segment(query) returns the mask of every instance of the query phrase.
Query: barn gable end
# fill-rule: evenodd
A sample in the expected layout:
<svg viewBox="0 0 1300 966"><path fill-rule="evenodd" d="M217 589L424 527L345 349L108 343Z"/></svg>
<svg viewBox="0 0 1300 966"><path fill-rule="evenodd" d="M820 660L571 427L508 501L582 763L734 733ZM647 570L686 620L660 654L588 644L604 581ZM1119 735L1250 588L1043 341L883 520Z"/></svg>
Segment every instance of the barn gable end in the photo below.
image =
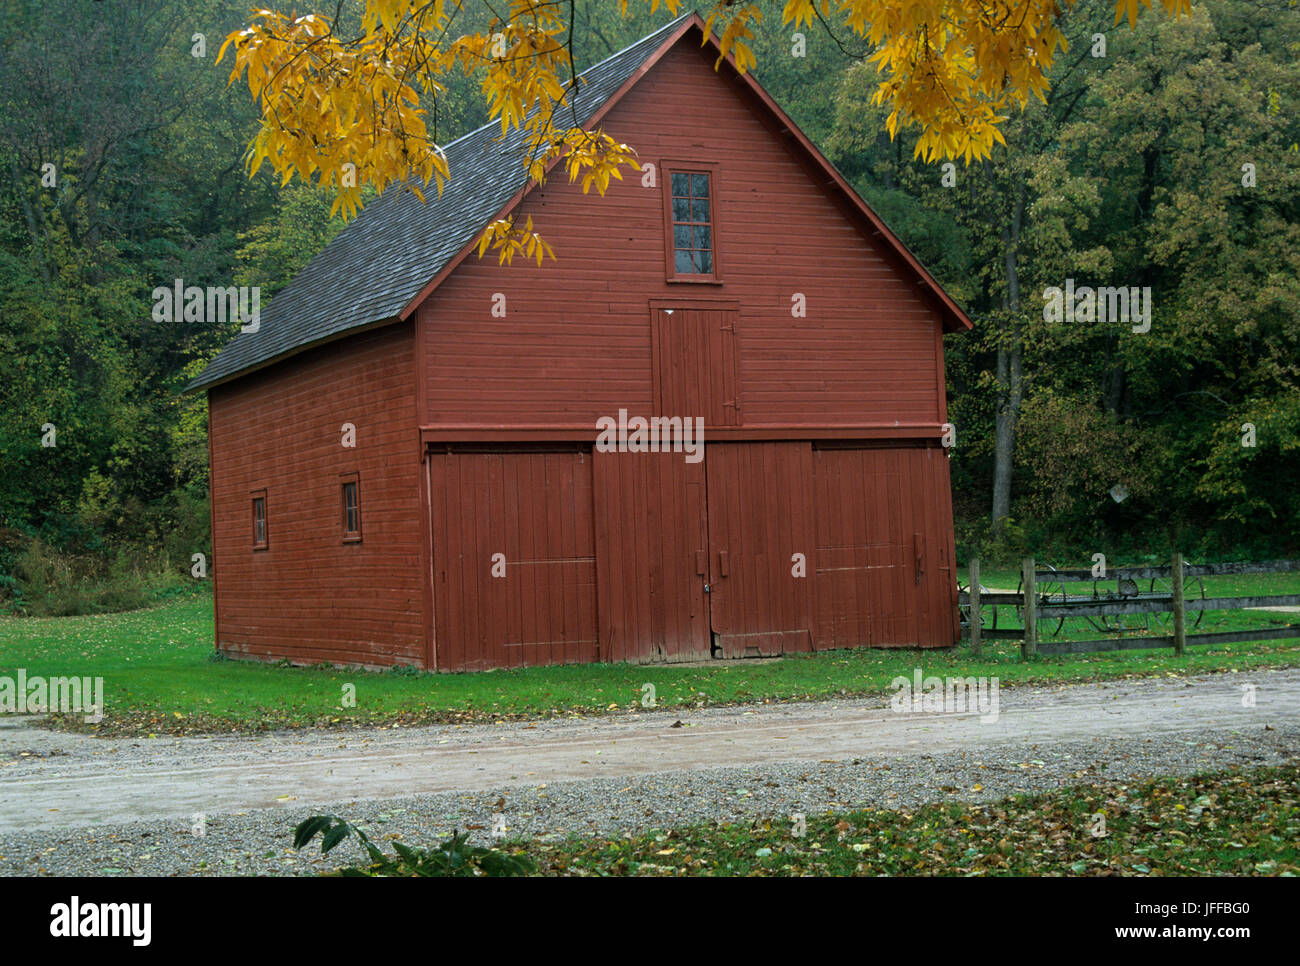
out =
<svg viewBox="0 0 1300 966"><path fill-rule="evenodd" d="M584 193L560 174L525 196L518 217L531 216L556 250L558 260L499 267L494 259L465 258L416 309L425 358L421 425L571 424L588 428L599 415L648 410L654 388L648 299L738 299L739 402L745 426L878 427L901 425L912 435L936 436L943 420L942 357L936 350L945 314L888 243L863 222L738 78L712 70L714 55L689 33L668 50L602 118L605 128L637 148L640 161L655 165L655 188L633 176L612 186L604 197ZM662 181L668 166L693 162L715 164L718 253L726 267L721 285L666 282ZM493 294L505 297L505 318L493 316Z"/></svg>

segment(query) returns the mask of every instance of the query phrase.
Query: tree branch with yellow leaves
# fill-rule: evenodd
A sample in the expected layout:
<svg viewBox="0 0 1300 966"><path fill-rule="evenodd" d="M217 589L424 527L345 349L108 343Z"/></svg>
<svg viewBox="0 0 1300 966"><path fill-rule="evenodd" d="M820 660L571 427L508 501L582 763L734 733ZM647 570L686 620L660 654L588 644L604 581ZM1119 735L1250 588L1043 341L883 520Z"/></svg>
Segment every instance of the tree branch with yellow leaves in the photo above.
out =
<svg viewBox="0 0 1300 966"><path fill-rule="evenodd" d="M421 103L436 102L453 70L481 76L481 90L491 118L500 123L502 134L519 129L526 135L528 177L540 185L559 158L570 181L603 194L624 168L637 169L636 150L600 130L584 130L571 108L572 125L557 125L558 107L572 103L572 3L567 0L512 0L488 22L463 29L461 4L452 0L366 0L360 37L340 38L333 20L317 13L293 16L265 9L256 11L252 24L228 36L218 59L232 51L231 84L244 77L261 111L261 125L246 154L250 176L268 162L286 184L294 177L330 187L335 195L333 211L351 218L361 206L361 187L407 186L419 196L432 182L439 194L452 174ZM837 26L863 39L873 52L866 58L881 76L873 101L890 109L885 123L892 139L900 129L919 128L915 154L927 160L962 158L968 163L989 158L1012 108L1022 108L1031 96L1045 99L1051 66L1066 46L1057 20L1076 0L785 0L780 13L783 26ZM716 67L729 56L742 73L757 65L749 43L762 19L763 0L717 0L704 18L721 48ZM480 256L492 249L508 265L516 253L538 260L555 255L528 221L520 228L511 216L490 224L479 241ZM1152 0L1116 0L1116 21L1135 25L1141 8L1151 9ZM1170 17L1189 14L1190 0L1159 0ZM640 0L676 15L684 0Z"/></svg>

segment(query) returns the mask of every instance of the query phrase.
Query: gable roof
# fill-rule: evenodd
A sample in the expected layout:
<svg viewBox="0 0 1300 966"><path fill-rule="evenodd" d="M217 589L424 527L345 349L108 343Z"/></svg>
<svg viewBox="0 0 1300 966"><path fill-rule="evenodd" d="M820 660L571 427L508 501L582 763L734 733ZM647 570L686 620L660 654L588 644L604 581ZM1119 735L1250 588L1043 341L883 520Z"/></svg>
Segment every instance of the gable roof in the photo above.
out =
<svg viewBox="0 0 1300 966"><path fill-rule="evenodd" d="M280 291L261 315L257 333L239 333L184 390L189 391L216 385L348 333L405 319L474 248L485 226L514 208L531 188L522 160L528 134L518 128L501 137L497 120L461 137L444 148L452 176L440 197L429 191L424 204L409 191L390 189L366 205L355 218ZM687 13L582 73L572 101L585 127L597 123L641 77L687 34L697 30L717 57L717 42L697 13ZM750 74L737 74L728 56L726 64L769 111L780 127L828 176L831 184L918 276L918 282L939 301L947 331L973 327L968 317Z"/></svg>

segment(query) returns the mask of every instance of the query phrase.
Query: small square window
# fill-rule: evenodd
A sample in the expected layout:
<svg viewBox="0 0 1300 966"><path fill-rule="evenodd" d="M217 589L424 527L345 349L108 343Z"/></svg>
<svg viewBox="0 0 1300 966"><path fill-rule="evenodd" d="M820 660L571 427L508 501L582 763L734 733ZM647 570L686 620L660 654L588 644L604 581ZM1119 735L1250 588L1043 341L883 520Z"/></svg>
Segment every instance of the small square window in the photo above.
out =
<svg viewBox="0 0 1300 966"><path fill-rule="evenodd" d="M356 473L341 474L341 507L342 535L344 542L359 542L361 538L360 505L359 492L359 479Z"/></svg>
<svg viewBox="0 0 1300 966"><path fill-rule="evenodd" d="M252 498L253 550L267 549L269 545L268 536L266 505L266 490L253 491Z"/></svg>

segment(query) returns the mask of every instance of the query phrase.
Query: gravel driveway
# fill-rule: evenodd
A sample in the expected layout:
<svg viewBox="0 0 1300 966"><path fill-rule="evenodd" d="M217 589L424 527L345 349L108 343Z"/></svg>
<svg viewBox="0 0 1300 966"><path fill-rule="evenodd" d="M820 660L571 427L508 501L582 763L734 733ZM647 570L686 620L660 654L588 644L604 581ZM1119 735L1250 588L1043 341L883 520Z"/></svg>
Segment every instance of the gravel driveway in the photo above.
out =
<svg viewBox="0 0 1300 966"><path fill-rule="evenodd" d="M263 737L100 739L44 731L14 719L0 719L0 874L301 874L321 865L319 854L289 849L290 827L311 813L327 809L406 841L424 842L459 826L486 840L499 809L512 837L629 832L678 824L864 807L910 806L942 799L981 800L1099 778L1124 780L1239 765L1277 764L1300 759L1300 669L1002 691L998 721L983 724L975 714L894 713L875 700L636 713L617 717L469 726L285 733ZM1256 686L1256 706L1242 706L1245 684Z"/></svg>

